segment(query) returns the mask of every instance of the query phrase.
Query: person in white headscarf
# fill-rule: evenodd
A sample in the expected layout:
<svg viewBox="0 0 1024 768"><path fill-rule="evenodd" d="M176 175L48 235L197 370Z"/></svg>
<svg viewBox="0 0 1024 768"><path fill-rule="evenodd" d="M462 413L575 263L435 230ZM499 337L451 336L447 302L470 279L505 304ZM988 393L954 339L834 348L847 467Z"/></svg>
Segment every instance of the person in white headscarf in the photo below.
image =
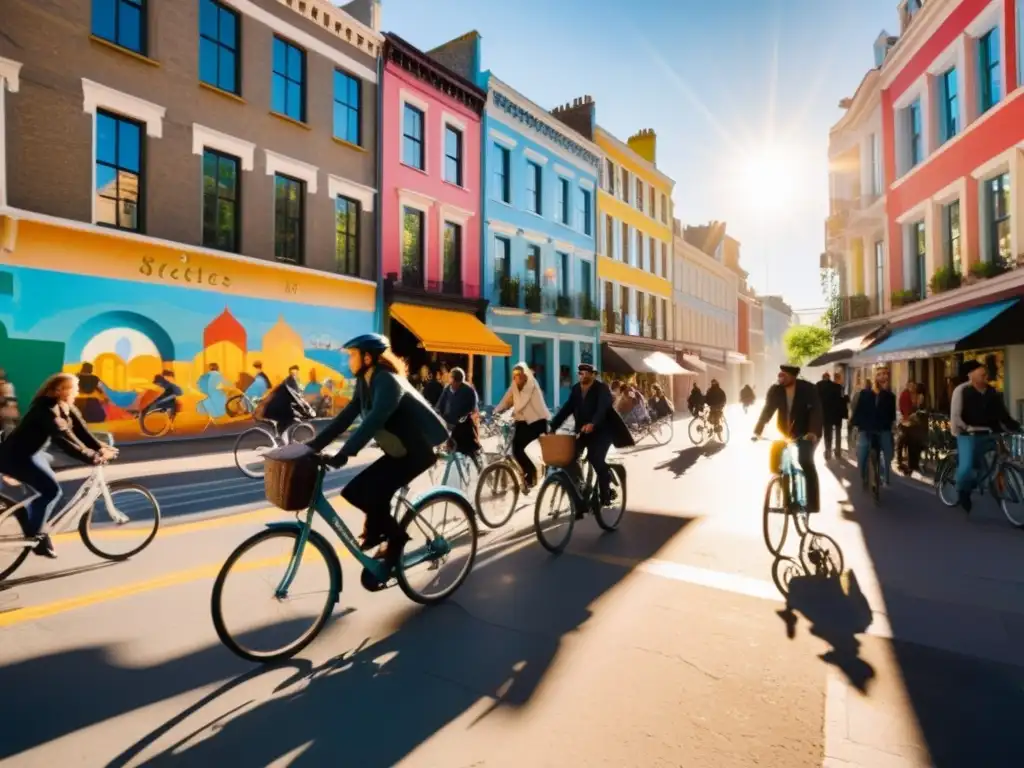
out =
<svg viewBox="0 0 1024 768"><path fill-rule="evenodd" d="M535 465L526 453L526 447L540 436L546 432L550 414L544 399L544 394L526 363L519 363L512 368L512 385L494 410L496 415L512 408L514 421L513 455L522 470L528 491L537 483L537 471Z"/></svg>

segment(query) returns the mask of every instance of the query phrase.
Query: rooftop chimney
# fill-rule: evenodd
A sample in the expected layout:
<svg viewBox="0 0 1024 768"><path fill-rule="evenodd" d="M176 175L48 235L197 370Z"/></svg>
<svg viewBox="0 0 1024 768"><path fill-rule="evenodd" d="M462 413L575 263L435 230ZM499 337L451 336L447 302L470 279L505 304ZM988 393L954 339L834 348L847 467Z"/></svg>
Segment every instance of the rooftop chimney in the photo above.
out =
<svg viewBox="0 0 1024 768"><path fill-rule="evenodd" d="M563 105L554 108L549 112L560 121L583 136L588 140L593 141L593 136L596 123L596 105L591 96L586 95L582 97L577 97Z"/></svg>
<svg viewBox="0 0 1024 768"><path fill-rule="evenodd" d="M628 139L627 144L632 150L645 159L653 164L656 164L656 148L657 138L654 129L642 129Z"/></svg>

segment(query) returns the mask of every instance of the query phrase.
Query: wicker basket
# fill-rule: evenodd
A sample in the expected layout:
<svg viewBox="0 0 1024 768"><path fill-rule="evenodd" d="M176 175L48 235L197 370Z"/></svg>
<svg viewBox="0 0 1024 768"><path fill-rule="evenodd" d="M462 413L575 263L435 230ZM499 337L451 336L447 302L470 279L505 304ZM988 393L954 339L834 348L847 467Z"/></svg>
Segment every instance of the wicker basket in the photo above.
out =
<svg viewBox="0 0 1024 768"><path fill-rule="evenodd" d="M273 450L265 454L265 490L267 498L276 507L288 511L299 511L307 509L313 501L320 470L320 465L317 455L306 445L299 443L293 443Z"/></svg>
<svg viewBox="0 0 1024 768"><path fill-rule="evenodd" d="M770 450L770 472L773 474L780 474L782 469L783 457L788 445L787 441L781 440L772 442Z"/></svg>
<svg viewBox="0 0 1024 768"><path fill-rule="evenodd" d="M541 435L539 439L544 465L562 468L570 466L576 460L576 439L574 435L558 434L551 435Z"/></svg>

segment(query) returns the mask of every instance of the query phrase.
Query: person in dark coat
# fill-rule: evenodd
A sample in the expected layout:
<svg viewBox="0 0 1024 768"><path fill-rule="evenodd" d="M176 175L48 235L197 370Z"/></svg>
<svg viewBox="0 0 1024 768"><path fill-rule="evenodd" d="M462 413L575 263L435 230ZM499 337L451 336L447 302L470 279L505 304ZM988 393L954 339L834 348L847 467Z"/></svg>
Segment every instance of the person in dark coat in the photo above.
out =
<svg viewBox="0 0 1024 768"><path fill-rule="evenodd" d="M696 417L704 407L704 396L696 381L692 386L687 401L687 407L692 416Z"/></svg>
<svg viewBox="0 0 1024 768"><path fill-rule="evenodd" d="M441 379L442 374L439 368L434 368L429 370L429 376L423 384L422 393L424 398L432 407L436 407L444 391L444 385Z"/></svg>
<svg viewBox="0 0 1024 768"><path fill-rule="evenodd" d="M841 433L840 428L844 413L843 395L841 386L832 381L831 375L826 372L815 386L817 390L822 409L824 432L824 453L826 461L834 456L839 457L841 450Z"/></svg>
<svg viewBox="0 0 1024 768"><path fill-rule="evenodd" d="M555 432L572 415L575 425L577 458L586 449L588 462L594 470L598 480L601 504L605 506L611 503L611 473L607 463L607 455L612 445L620 448L632 446L634 442L628 428L613 407L613 400L610 388L597 378L595 366L582 362L578 367L579 382L572 387L568 398L551 422L551 431ZM569 471L577 472L575 465ZM578 515L582 516L583 511L579 510Z"/></svg>
<svg viewBox="0 0 1024 768"><path fill-rule="evenodd" d="M272 390L267 399L266 406L262 414L264 418L275 422L279 432L283 434L288 427L300 420L315 418L315 410L305 399L298 378L299 366L294 365L289 368L289 376Z"/></svg>
<svg viewBox="0 0 1024 768"><path fill-rule="evenodd" d="M444 420L451 433L451 440L456 451L472 459L480 470L482 449L476 417L479 406L479 398L473 386L466 381L465 371L458 367L453 367L449 373L449 385L444 390L437 404L436 409Z"/></svg>
<svg viewBox="0 0 1024 768"><path fill-rule="evenodd" d="M814 384L797 378L800 370L798 366L782 365L778 377L778 383L770 388L766 396L765 404L754 430L755 438L759 438L766 424L776 414L778 431L790 440L797 441L799 462L805 477L807 496L807 511L814 512L820 510L819 478L814 463L814 451L823 433L822 407Z"/></svg>

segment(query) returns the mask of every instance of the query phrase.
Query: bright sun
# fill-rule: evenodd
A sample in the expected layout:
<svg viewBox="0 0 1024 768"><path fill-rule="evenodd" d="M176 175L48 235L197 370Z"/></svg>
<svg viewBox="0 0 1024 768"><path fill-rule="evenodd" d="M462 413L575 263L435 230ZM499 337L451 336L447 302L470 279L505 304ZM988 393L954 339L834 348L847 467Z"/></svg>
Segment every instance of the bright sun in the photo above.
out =
<svg viewBox="0 0 1024 768"><path fill-rule="evenodd" d="M787 212L794 203L796 186L795 181L798 172L793 154L776 145L764 147L747 152L737 160L735 174L737 199L746 207L759 213L780 214Z"/></svg>

